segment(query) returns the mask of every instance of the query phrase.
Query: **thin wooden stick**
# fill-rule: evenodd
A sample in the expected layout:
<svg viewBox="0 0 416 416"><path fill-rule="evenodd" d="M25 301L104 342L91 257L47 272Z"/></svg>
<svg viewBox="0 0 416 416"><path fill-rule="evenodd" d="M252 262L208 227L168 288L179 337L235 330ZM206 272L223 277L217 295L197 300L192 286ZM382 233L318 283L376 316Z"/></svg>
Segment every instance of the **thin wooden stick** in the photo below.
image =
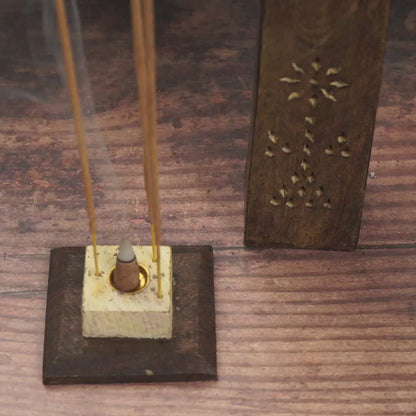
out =
<svg viewBox="0 0 416 416"><path fill-rule="evenodd" d="M147 58L147 68L149 87L150 144L151 150L151 160L152 194L153 199L152 203L154 226L154 230L157 249L158 289L158 294L161 298L161 260L160 256L161 234L161 221L160 208L159 185L158 152L157 139L156 135L157 119L156 67L155 63L156 59L155 49L154 10L154 5L153 0L143 0L145 28L145 35Z"/></svg>
<svg viewBox="0 0 416 416"><path fill-rule="evenodd" d="M149 209L149 216L151 221L153 256L153 261L157 260L158 280L158 297L162 298L161 277L161 260L160 256L161 234L161 226L157 148L156 129L157 120L156 101L155 53L154 38L154 21L153 2L150 0L144 0L143 9L140 0L131 0L132 19L134 43L134 51L138 89L142 119L142 123L144 154L145 183Z"/></svg>
<svg viewBox="0 0 416 416"><path fill-rule="evenodd" d="M146 66L146 54L144 36L144 28L143 23L142 8L139 0L131 0L131 9L133 32L133 37L134 55L136 70L137 83L140 106L142 125L142 130L144 154L144 171L145 187L148 205L148 211L151 225L153 256L153 261L157 260L156 246L154 232L154 225L151 192L151 187L150 154L151 150L148 144L149 130L149 118L148 111L149 107L148 102L149 98L148 87L148 76Z"/></svg>
<svg viewBox="0 0 416 416"><path fill-rule="evenodd" d="M75 126L79 155L81 163L82 178L89 222L89 228L91 236L94 254L95 270L96 275L99 276L99 271L96 241L96 223L94 202L93 197L91 176L89 167L87 149L85 141L85 136L82 118L82 114L79 95L72 50L68 26L67 22L67 18L64 0L55 0L56 14L59 30L67 79Z"/></svg>

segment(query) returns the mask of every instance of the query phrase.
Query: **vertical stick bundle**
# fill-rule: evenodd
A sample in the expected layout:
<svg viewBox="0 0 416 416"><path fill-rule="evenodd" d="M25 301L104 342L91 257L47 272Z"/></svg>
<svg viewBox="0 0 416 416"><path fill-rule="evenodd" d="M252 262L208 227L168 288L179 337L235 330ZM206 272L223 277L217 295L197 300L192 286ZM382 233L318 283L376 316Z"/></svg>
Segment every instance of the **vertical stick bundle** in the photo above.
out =
<svg viewBox="0 0 416 416"><path fill-rule="evenodd" d="M154 24L154 9L152 0L131 0L134 52L139 97L141 110L144 156L144 166L145 186L148 202L149 215L152 229L153 259L157 260L158 278L158 298L162 297L161 288L160 258L161 230L158 165L156 130L157 119L156 96L155 55Z"/></svg>
<svg viewBox="0 0 416 416"><path fill-rule="evenodd" d="M161 284L161 261L160 256L161 234L161 224L156 130L157 120L156 97L155 56L154 23L154 9L152 0L131 0L134 47L134 53L142 122L144 157L144 173L149 215L151 224L153 253L153 261L157 261L158 279L158 298L162 297ZM78 88L68 26L64 0L55 0L57 18L62 46L65 66L74 119L79 151L87 210L89 218L89 226L93 245L96 274L99 275L98 261L96 247L96 226L94 202L92 192L92 186L86 146Z"/></svg>

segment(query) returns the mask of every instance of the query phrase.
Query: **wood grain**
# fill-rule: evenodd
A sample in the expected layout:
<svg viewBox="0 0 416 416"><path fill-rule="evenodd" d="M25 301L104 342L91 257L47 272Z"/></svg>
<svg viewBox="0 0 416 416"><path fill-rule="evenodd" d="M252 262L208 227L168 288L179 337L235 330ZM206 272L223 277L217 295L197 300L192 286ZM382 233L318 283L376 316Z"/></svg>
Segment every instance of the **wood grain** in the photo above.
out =
<svg viewBox="0 0 416 416"><path fill-rule="evenodd" d="M70 111L54 66L34 66L23 27L38 20L39 13L16 6L19 12L6 10L0 16L4 36L0 37L1 56L0 197L0 416L27 416L196 415L400 415L407 416L416 412L415 354L416 350L414 277L416 260L416 104L414 100L416 49L414 18L416 12L413 0L393 0L381 91L370 166L376 177L368 179L359 244L367 248L353 253L322 253L282 250L243 250L244 211L243 202L244 171L250 122L251 82L254 70L257 15L255 3L247 0L197 2L180 0L156 3L161 185L164 243L214 244L219 382L139 386L89 386L43 387L41 382L44 324L50 247L87 244L88 232L73 126L67 118ZM80 1L85 48L102 135L125 193L127 215L137 243L149 243L150 235L146 215L140 151L134 148L139 124L127 2ZM118 229L114 220L119 214L121 195L114 200L103 194L100 178L96 176L95 183L100 243L116 243ZM17 95L16 87L35 94L47 85L50 95L39 102ZM41 25L31 32L31 42L35 42Z"/></svg>
<svg viewBox="0 0 416 416"><path fill-rule="evenodd" d="M144 414L202 415L227 414L245 415L324 414L408 415L415 411L416 399L416 339L415 335L416 303L416 289L414 281L415 248L403 249L369 249L346 253L279 250L279 258L273 250L218 249L215 253L215 272L219 382L141 386L87 386L43 389L40 380L44 323L45 292L25 291L3 295L1 305L2 323L2 414L25 415L55 415L59 409L60 414L107 415L132 414L140 410ZM88 411L81 409L88 397Z"/></svg>
<svg viewBox="0 0 416 416"><path fill-rule="evenodd" d="M390 0L376 0L360 3L355 0L344 1L341 6L337 0L321 0L308 3L288 1L264 0L260 32L258 69L254 97L255 104L247 167L247 184L245 244L249 246L350 250L355 248L358 242L372 140L378 100Z"/></svg>

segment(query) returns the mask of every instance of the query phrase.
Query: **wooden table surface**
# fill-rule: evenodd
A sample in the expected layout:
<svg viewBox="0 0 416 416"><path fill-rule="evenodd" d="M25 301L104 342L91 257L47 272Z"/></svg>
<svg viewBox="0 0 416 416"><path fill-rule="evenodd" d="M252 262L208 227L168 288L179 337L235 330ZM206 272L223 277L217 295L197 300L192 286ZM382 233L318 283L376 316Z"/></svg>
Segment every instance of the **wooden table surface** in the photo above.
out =
<svg viewBox="0 0 416 416"><path fill-rule="evenodd" d="M355 252L275 250L248 250L243 247L244 174L251 110L251 89L256 51L257 2L247 0L212 0L204 2L173 0L157 3L158 84L161 191L165 243L214 245L219 382L154 385L103 385L43 387L41 379L45 307L50 248L89 243L77 152L67 98L56 70L55 57L47 48L55 44L42 42L42 15L27 2L3 2L1 9L0 110L0 412L1 416L220 415L416 415L416 6L413 0L393 0L389 35L359 247ZM131 47L128 1L80 1L85 51L101 134L123 191L114 191L114 181L98 150L91 155L101 244L117 244L122 235L119 225L124 214L136 242L149 243L141 160L138 111ZM99 140L94 121L86 119L90 139Z"/></svg>

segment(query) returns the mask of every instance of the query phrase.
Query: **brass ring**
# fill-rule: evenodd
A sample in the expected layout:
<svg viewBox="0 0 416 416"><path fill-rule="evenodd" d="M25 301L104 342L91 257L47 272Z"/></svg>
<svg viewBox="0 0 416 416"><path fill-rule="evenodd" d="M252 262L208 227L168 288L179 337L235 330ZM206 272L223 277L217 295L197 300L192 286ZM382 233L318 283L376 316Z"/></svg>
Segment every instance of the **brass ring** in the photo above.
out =
<svg viewBox="0 0 416 416"><path fill-rule="evenodd" d="M113 284L113 282L115 267L114 267L110 270L109 277L109 282L111 286L112 287L120 293L127 294L135 294L140 292L144 290L148 285L150 281L150 275L149 271L144 265L140 264L138 264L139 270L139 287L133 290L124 292L117 289Z"/></svg>

